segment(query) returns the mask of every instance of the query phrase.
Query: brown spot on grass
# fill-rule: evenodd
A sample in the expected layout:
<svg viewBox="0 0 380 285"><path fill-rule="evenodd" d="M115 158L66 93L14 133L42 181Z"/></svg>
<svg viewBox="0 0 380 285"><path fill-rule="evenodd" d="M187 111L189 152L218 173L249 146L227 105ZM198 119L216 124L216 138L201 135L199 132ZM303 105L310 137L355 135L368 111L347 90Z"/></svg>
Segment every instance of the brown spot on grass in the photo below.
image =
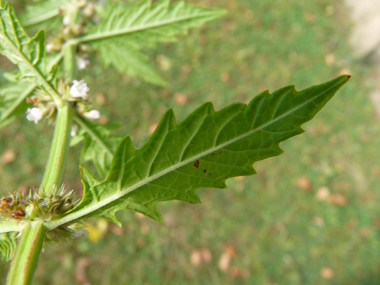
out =
<svg viewBox="0 0 380 285"><path fill-rule="evenodd" d="M194 164L194 167L197 168L198 168L200 163L198 159Z"/></svg>

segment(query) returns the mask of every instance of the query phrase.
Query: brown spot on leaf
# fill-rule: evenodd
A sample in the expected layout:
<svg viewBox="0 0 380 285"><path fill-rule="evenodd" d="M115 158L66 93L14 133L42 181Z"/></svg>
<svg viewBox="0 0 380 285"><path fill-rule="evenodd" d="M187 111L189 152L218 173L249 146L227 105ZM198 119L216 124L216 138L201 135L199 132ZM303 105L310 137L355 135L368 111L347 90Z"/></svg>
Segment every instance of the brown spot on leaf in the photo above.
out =
<svg viewBox="0 0 380 285"><path fill-rule="evenodd" d="M194 164L194 167L197 168L198 168L200 163L198 159Z"/></svg>
<svg viewBox="0 0 380 285"><path fill-rule="evenodd" d="M222 150L216 153L212 153L211 156L213 156L220 155L222 152Z"/></svg>
<svg viewBox="0 0 380 285"><path fill-rule="evenodd" d="M208 171L205 169L202 171L205 173Z"/></svg>

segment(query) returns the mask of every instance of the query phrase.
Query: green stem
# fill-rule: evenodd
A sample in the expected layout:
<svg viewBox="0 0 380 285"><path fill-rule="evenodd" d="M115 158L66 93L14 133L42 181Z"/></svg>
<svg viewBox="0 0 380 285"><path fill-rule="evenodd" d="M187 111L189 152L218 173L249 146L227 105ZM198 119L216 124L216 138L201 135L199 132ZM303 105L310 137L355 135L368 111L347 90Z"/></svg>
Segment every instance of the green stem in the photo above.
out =
<svg viewBox="0 0 380 285"><path fill-rule="evenodd" d="M38 260L39 254L40 254L47 229L42 222L34 222L26 224L21 233L21 237L16 248L15 256L12 261L10 269L8 273L7 280L7 285L24 285L31 284L34 272L36 268Z"/></svg>
<svg viewBox="0 0 380 285"><path fill-rule="evenodd" d="M75 79L77 70L76 63L76 55L75 53L76 49L76 45L69 43L64 46L64 67L65 79L71 81Z"/></svg>
<svg viewBox="0 0 380 285"><path fill-rule="evenodd" d="M72 118L72 112L71 108L67 104L58 110L58 111L52 144L46 168L41 185L44 189L46 194L52 193L54 184L57 188L61 186L63 177L67 154L69 146L71 128Z"/></svg>

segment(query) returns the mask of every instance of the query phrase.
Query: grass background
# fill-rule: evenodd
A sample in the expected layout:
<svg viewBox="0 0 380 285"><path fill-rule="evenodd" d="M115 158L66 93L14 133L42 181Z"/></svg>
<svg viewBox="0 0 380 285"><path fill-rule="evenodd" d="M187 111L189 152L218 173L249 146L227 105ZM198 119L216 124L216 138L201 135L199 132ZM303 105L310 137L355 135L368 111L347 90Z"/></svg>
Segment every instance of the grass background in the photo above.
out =
<svg viewBox="0 0 380 285"><path fill-rule="evenodd" d="M158 223L130 212L120 212L118 216L123 222L122 230L105 221L91 221L90 236L76 240L69 244L46 247L35 275L34 284L268 284L375 284L380 282L380 210L377 203L380 193L378 186L380 170L380 124L368 95L371 89L376 87L374 66L354 59L347 40L351 27L343 1L250 0L193 0L187 2L228 9L228 15L193 31L176 43L161 45L157 51L148 51L169 84L165 89L157 87L104 68L92 57L90 71L80 74L89 84L92 94L99 93L104 95L105 100L98 94L97 106L109 121L121 124L120 133L131 135L137 147L149 137L149 131L169 107L173 107L179 122L204 101L213 101L217 110L235 101L248 102L253 96L266 89L273 90L294 83L298 90L327 81L343 73L354 75L350 81L312 121L304 126L307 132L282 144L285 154L256 164L257 176L227 180L228 189L203 189L198 191L203 204L195 205L178 202L162 203L160 207L164 222ZM0 162L0 194L4 195L17 189L40 185L53 128L43 123L35 125L22 119L0 130L0 154L10 150L16 153L16 159L8 163ZM72 148L64 181L68 188L81 189L78 167L79 148ZM323 201L317 199L322 187L329 188L330 198ZM0 275L4 281L8 265L3 260L0 264ZM3 60L0 69L7 70L11 67ZM223 258L231 262L227 266L220 266Z"/></svg>

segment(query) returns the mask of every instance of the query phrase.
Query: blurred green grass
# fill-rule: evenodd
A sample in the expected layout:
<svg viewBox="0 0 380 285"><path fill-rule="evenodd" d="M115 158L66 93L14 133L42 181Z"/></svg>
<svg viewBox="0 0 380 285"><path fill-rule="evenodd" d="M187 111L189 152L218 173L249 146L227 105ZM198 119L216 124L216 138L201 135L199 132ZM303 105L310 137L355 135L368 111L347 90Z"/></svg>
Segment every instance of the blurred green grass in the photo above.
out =
<svg viewBox="0 0 380 285"><path fill-rule="evenodd" d="M159 88L102 67L92 58L90 72L80 74L88 83L92 92L104 94L106 101L98 106L109 121L120 124L119 132L131 135L137 147L149 137L149 129L158 121L168 107L173 107L179 122L204 101L213 101L217 110L235 101L247 102L264 89L273 90L294 83L298 90L321 83L347 72L353 75L350 81L316 117L313 121L305 125L306 133L282 144L284 155L255 164L258 176L228 180L229 189L203 189L198 191L203 204L193 205L180 202L161 203L160 207L164 220L162 224L138 216L131 212L120 212L118 216L123 222L122 231L109 223L92 221L94 241L86 237L67 245L47 246L41 257L35 277L36 284L150 284L379 284L380 227L378 177L380 173L380 128L368 92L375 84L372 75L374 67L355 61L347 41L350 29L347 11L341 1L250 0L193 0L188 2L214 7L226 8L229 12L225 17L192 31L189 36L181 38L177 43L161 45L157 51L149 51L168 83L167 88ZM9 148L16 151L16 159L8 164L0 163L1 193L5 195L20 187L39 184L47 157L47 151L52 135L52 127L41 124L35 126L25 120L20 120L0 131L0 154ZM78 162L79 148L71 149L65 181L68 188L80 189ZM327 187L335 202L319 201L315 196L322 187ZM211 253L212 260L196 266L196 258L201 250ZM218 266L223 254L230 257L230 264L224 272ZM8 264L0 262L1 276L5 276ZM310 182L311 187L300 187L300 178Z"/></svg>

